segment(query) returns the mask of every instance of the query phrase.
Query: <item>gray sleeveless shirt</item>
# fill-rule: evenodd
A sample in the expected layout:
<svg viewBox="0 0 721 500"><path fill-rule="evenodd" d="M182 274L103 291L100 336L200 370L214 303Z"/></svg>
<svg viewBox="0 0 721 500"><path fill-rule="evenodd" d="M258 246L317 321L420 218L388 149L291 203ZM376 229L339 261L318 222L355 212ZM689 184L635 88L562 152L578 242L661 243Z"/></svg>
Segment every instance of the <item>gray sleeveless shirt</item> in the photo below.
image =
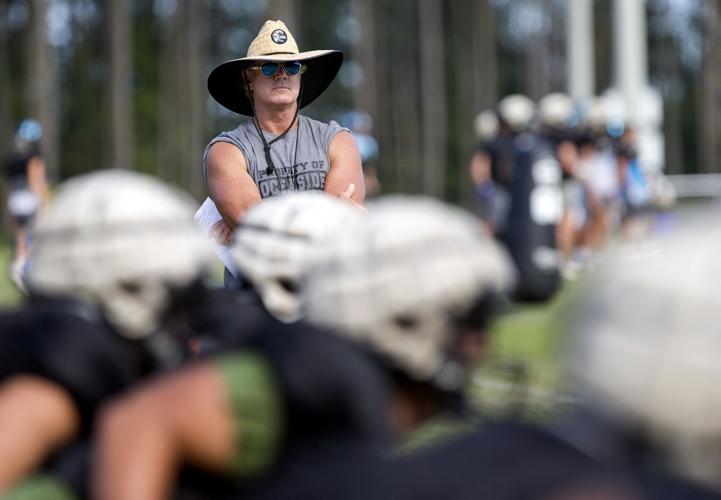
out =
<svg viewBox="0 0 721 500"><path fill-rule="evenodd" d="M245 158L248 172L258 187L262 199L275 196L285 192L298 191L323 190L329 166L329 147L332 140L339 131L350 131L333 121L328 124L299 115L297 128L291 130L282 138L271 145L270 152L275 169L270 173L266 172L267 165L262 142L251 119L231 131L223 132L210 141L203 154L203 170L207 182L207 157L210 147L217 142L226 142L234 145L241 150ZM263 131L267 142L273 140L277 135Z"/></svg>

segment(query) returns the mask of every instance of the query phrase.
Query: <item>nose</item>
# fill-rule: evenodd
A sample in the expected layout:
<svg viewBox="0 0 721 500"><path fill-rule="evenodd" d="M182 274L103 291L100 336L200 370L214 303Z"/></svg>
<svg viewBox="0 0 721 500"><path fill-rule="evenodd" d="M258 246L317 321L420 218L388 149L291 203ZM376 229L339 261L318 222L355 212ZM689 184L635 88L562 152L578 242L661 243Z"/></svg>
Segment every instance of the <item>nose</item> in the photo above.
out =
<svg viewBox="0 0 721 500"><path fill-rule="evenodd" d="M284 65L280 64L278 65L278 69L276 72L274 76L277 79L281 79L279 78L287 79L288 75L285 71Z"/></svg>

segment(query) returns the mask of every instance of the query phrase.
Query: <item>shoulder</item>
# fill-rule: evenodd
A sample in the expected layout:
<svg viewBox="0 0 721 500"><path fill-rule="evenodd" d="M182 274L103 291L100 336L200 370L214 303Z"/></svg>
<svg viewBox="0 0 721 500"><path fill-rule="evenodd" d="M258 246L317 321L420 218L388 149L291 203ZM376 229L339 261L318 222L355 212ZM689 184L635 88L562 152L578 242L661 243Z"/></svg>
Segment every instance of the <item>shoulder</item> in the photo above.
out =
<svg viewBox="0 0 721 500"><path fill-rule="evenodd" d="M179 313L180 317L185 319L184 323L192 325L194 338L202 355L218 355L226 354L231 351L242 349L251 341L265 322L274 320L265 309L257 293L253 290L232 291L225 289L210 289L204 291L201 298L190 307Z"/></svg>
<svg viewBox="0 0 721 500"><path fill-rule="evenodd" d="M349 128L343 127L333 120L325 122L308 117L304 115L300 115L299 119L302 127L326 134L336 134L337 132L344 131L350 132Z"/></svg>
<svg viewBox="0 0 721 500"><path fill-rule="evenodd" d="M247 145L252 138L255 132L251 120L247 120L234 129L221 132L212 139L208 144L205 151L210 152L216 149L217 144L227 144L235 146L242 149Z"/></svg>
<svg viewBox="0 0 721 500"><path fill-rule="evenodd" d="M12 329L3 329L0 339L0 379L18 372L30 373L56 382L70 393L83 414L90 415L96 403L108 395L117 392L139 375L134 350L102 321L101 317L94 318L54 305L32 305L13 315Z"/></svg>
<svg viewBox="0 0 721 500"><path fill-rule="evenodd" d="M322 431L322 427L331 423L343 429L349 434L377 440L385 439L387 433L384 411L388 387L385 375L380 369L361 349L335 334L329 333L300 322L270 331L262 336L263 350L275 371L288 399L286 405L297 431L304 434Z"/></svg>
<svg viewBox="0 0 721 500"><path fill-rule="evenodd" d="M238 171L238 165L241 169L247 167L246 153L248 146L241 141L236 140L230 141L221 139L209 145L206 155L205 162L208 177L219 176Z"/></svg>

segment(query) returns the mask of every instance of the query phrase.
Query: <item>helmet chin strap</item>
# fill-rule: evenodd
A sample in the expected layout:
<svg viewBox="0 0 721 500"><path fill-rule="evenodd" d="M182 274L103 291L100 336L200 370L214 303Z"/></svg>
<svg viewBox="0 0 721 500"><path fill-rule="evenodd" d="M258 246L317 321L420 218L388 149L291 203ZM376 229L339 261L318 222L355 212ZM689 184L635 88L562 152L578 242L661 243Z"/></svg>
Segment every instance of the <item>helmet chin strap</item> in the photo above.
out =
<svg viewBox="0 0 721 500"><path fill-rule="evenodd" d="M278 136L273 139L269 142L266 140L258 123L252 94L250 100L253 111L253 116L252 120L258 134L263 144L264 153L267 165L266 170L266 174L269 175L275 171L275 166L270 155L271 145L285 136L290 130L292 128L298 117L303 91L303 83L301 79L299 94L296 103L296 109L292 120L288 127ZM298 136L300 128L298 126L295 149L294 160L294 165L297 164ZM249 84L246 80L249 92L252 92Z"/></svg>

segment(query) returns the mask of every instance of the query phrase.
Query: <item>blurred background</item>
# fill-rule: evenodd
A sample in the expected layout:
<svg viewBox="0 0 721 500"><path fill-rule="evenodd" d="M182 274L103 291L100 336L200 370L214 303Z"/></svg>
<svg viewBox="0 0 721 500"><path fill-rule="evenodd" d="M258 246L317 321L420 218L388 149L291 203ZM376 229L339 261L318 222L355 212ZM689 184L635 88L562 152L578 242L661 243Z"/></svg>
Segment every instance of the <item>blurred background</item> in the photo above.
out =
<svg viewBox="0 0 721 500"><path fill-rule="evenodd" d="M393 2L362 0L246 0L242 1L166 0L1 0L0 5L0 156L10 150L14 131L23 118L38 118L44 131L42 143L51 182L97 168L117 166L152 172L201 196L205 191L200 174L200 158L207 140L221 130L234 127L242 118L225 111L208 96L205 83L209 70L222 61L243 55L265 18L284 18L302 49L335 48L345 51L345 64L334 84L306 114L322 119L339 119L350 109L369 113L379 146L377 168L385 191L425 192L466 204L472 195L464 168L475 143L472 118L507 94L522 93L536 100L553 91L567 92L577 97L635 85L650 85L661 109L649 109L662 136L663 167L667 173L715 172L720 168L721 109L721 8L716 0L398 0Z"/></svg>
<svg viewBox="0 0 721 500"><path fill-rule="evenodd" d="M0 158L12 153L17 129L28 117L37 121L41 128L40 143L50 188L67 177L100 168L121 167L150 173L182 187L201 200L206 194L201 172L201 155L209 139L245 120L219 106L207 93L206 78L213 67L229 58L242 57L265 19L284 19L302 50L330 48L345 52L344 66L332 86L304 113L325 121L334 119L372 138L366 157L385 192L426 193L469 207L475 202L467 164L477 145L474 118L509 94L522 93L537 101L551 92L564 92L579 100L602 95L638 132L639 157L645 169L670 175L681 196L708 195L721 185L715 175L721 168L721 8L718 0L183 0L0 0ZM519 357L529 360L537 388L554 385L554 358L559 340L555 312L573 291L568 285L551 304L519 310L496 329L505 334L494 344L503 359ZM20 296L6 277L11 251L6 223L0 235L0 308L17 302ZM508 377L519 376L511 362Z"/></svg>

